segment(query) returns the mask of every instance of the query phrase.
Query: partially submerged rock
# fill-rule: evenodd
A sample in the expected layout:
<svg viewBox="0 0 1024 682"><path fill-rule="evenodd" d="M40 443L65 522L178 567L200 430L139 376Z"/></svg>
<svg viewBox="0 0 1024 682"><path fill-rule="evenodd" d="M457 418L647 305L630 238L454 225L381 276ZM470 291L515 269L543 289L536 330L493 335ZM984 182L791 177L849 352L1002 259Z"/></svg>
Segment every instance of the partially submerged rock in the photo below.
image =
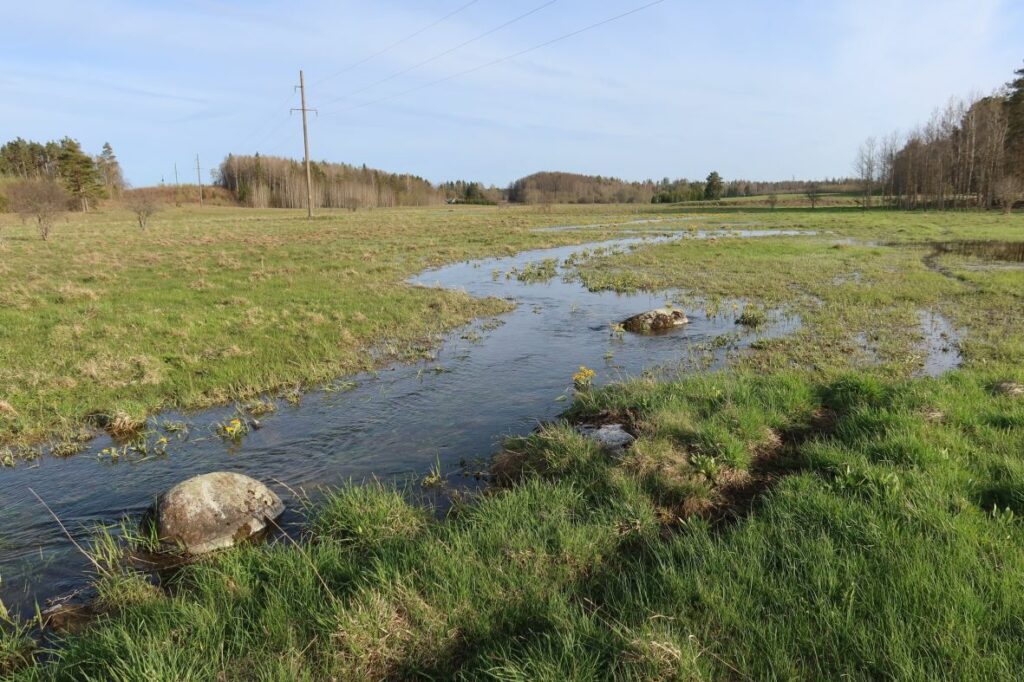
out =
<svg viewBox="0 0 1024 682"><path fill-rule="evenodd" d="M998 383L994 387L995 394L1017 397L1024 396L1024 384L1010 381L1006 381Z"/></svg>
<svg viewBox="0 0 1024 682"><path fill-rule="evenodd" d="M636 333L647 333L667 330L687 324L689 320L681 309L659 308L630 317L622 322L622 326L628 331Z"/></svg>
<svg viewBox="0 0 1024 682"><path fill-rule="evenodd" d="M599 446L613 454L620 454L635 441L634 436L626 432L622 424L613 423L600 426L588 425L579 425L576 430L582 435L598 444Z"/></svg>
<svg viewBox="0 0 1024 682"><path fill-rule="evenodd" d="M190 554L201 554L227 547L261 532L284 511L284 505L279 497L262 483L250 477L230 472L215 472L194 477L178 484L158 498L149 515L150 522L154 523L162 542L179 546Z"/></svg>

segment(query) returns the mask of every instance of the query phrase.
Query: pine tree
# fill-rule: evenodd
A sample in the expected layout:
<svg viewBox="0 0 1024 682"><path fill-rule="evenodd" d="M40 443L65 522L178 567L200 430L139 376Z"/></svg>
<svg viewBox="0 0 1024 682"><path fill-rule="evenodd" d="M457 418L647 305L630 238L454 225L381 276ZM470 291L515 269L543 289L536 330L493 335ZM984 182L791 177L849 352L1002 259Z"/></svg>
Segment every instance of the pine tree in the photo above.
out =
<svg viewBox="0 0 1024 682"><path fill-rule="evenodd" d="M717 201L721 198L723 191L723 182L721 177L717 171L712 171L707 177L704 192L704 198L707 200L713 200Z"/></svg>
<svg viewBox="0 0 1024 682"><path fill-rule="evenodd" d="M79 142L66 136L60 143L60 154L58 162L58 171L62 184L73 197L79 200L83 211L87 211L89 207L89 201L103 196L103 188L98 170L94 161L91 157L83 152Z"/></svg>

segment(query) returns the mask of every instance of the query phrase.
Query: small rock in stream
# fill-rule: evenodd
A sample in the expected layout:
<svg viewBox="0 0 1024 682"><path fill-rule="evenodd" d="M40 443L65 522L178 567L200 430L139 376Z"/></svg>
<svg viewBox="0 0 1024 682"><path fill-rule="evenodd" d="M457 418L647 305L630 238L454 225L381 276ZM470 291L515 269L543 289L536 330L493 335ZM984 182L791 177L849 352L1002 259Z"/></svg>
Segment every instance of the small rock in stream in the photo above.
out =
<svg viewBox="0 0 1024 682"><path fill-rule="evenodd" d="M647 333L667 330L687 324L689 320L681 309L659 308L630 317L622 322L622 326L628 331L636 333Z"/></svg>

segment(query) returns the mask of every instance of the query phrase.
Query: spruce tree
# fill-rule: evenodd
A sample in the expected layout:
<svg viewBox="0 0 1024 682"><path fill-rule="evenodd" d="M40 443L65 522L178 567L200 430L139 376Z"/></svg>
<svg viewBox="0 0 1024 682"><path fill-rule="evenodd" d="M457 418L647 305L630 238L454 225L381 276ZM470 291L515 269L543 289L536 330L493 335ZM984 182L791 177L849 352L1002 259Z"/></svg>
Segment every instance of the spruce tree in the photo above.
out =
<svg viewBox="0 0 1024 682"><path fill-rule="evenodd" d="M104 187L108 196L115 197L119 196L125 185L122 170L118 160L109 142L105 142L100 155L96 157L96 166L100 177L100 181Z"/></svg>

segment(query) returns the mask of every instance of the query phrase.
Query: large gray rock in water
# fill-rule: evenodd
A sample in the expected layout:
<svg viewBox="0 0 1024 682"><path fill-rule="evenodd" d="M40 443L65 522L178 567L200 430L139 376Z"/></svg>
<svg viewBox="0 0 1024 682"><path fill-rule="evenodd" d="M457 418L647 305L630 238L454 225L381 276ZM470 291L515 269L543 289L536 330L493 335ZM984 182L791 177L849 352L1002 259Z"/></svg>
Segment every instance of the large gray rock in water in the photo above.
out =
<svg viewBox="0 0 1024 682"><path fill-rule="evenodd" d="M190 554L201 554L230 546L264 530L269 520L276 519L284 510L284 505L279 497L262 483L250 477L230 472L215 472L194 477L178 484L158 498L150 513L150 521L155 524L162 541L180 546Z"/></svg>
<svg viewBox="0 0 1024 682"><path fill-rule="evenodd" d="M628 331L636 333L647 333L667 330L687 324L689 320L681 309L659 308L630 317L622 322L622 326Z"/></svg>

